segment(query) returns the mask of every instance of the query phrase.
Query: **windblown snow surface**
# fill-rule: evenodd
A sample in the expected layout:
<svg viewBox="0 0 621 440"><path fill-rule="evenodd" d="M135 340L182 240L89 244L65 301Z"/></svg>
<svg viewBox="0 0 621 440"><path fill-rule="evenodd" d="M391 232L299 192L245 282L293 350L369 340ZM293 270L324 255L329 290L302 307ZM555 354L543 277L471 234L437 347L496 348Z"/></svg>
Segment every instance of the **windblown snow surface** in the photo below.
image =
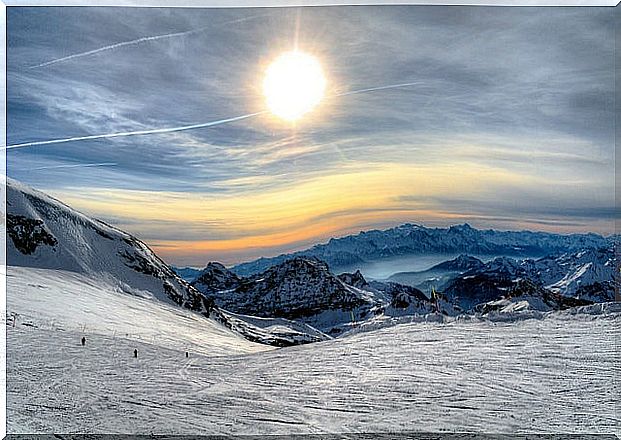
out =
<svg viewBox="0 0 621 440"><path fill-rule="evenodd" d="M64 273L61 278L43 269L9 268L8 312L19 314L14 328L10 314L7 323L7 420L9 433L61 432L65 433L244 434L405 431L506 432L573 432L620 433L618 378L621 362L619 347L621 309L617 303L538 315L540 318L497 322L474 319L437 323L405 323L307 345L277 349L248 342L206 318L175 307L85 284L86 280L71 280L76 274ZM79 341L84 334L87 342L83 348Z"/></svg>

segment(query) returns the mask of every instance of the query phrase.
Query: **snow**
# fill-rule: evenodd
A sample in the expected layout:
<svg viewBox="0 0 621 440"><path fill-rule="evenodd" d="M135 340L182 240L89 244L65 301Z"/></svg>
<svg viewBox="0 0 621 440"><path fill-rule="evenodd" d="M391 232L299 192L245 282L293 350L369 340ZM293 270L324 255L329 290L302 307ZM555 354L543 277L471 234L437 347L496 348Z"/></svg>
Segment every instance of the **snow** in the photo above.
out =
<svg viewBox="0 0 621 440"><path fill-rule="evenodd" d="M554 313L543 319L501 323L474 320L443 323L409 323L314 344L226 356L211 356L206 352L192 352L187 360L181 348L172 347L166 338L136 340L102 334L88 334L86 348L79 345L80 330L7 326L7 408L9 433L63 432L166 434L252 434L403 431L506 432L579 432L620 433L621 423L617 409L619 391L616 384L621 360L618 344L621 309L599 305L580 311ZM187 332L180 326L177 336L184 338ZM133 359L133 348L138 348L138 359ZM154 302L130 298L150 305ZM177 327L165 325L171 333ZM133 322L138 326L143 315Z"/></svg>
<svg viewBox="0 0 621 440"><path fill-rule="evenodd" d="M406 309L387 304L389 294L344 285L313 261L309 264L322 275L314 278L294 267L283 292L299 303L308 299L300 287L321 279L365 303L354 310L325 310L298 322L280 318L244 316L215 308L208 319L200 313L209 310L195 305L199 293L173 273L144 243L99 221L91 219L44 195L9 179L7 186L13 227L8 247L10 266L7 270L7 421L9 434L23 433L240 434L405 431L565 432L620 432L616 378L621 364L618 342L621 304L606 303L553 313L527 295L497 302L499 307L484 316L447 316L431 313L427 300L419 302L414 292L401 299ZM611 267L606 253L589 250L576 257L569 254L540 262L548 280L570 271L577 274L569 284L606 278ZM495 231L476 231L466 225L449 228L448 244L483 234L492 242L506 240ZM416 242L431 230L416 226L395 229L393 245L413 233ZM357 247L382 237L382 231L360 233L361 243L350 237L330 242ZM346 334L336 340L307 324L317 327L342 326ZM255 343L247 339L281 344L320 341L312 344L280 349ZM544 245L552 237L515 233ZM596 242L602 237L576 236L565 241ZM500 259L497 268L518 268L514 260ZM589 261L606 262L588 267Z"/></svg>
<svg viewBox="0 0 621 440"><path fill-rule="evenodd" d="M250 342L216 322L201 315L160 301L129 295L113 286L74 272L9 266L7 272L7 312L11 323L11 313L18 313L16 328L31 323L52 332L82 333L140 341L149 341L170 349L200 353L208 356L263 351L271 347Z"/></svg>
<svg viewBox="0 0 621 440"><path fill-rule="evenodd" d="M75 272L107 284L113 284L118 288L136 296L149 297L174 305L183 305L197 310L201 308L199 293L180 278L140 240L103 222L89 217L76 211L59 201L12 179L7 179L7 236L7 261L8 265ZM27 231L25 227L29 223L37 223L37 232L47 237L47 241ZM31 245L33 249L24 249L24 245Z"/></svg>

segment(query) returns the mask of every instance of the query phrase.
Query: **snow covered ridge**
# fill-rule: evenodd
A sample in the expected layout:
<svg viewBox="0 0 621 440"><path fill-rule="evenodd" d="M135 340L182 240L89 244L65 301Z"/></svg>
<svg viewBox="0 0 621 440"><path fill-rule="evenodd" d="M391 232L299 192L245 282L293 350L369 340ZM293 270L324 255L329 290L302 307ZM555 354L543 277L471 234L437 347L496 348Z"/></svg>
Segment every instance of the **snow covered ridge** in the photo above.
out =
<svg viewBox="0 0 621 440"><path fill-rule="evenodd" d="M192 285L209 297L221 308L241 314L265 318L284 318L311 326L323 333L336 336L361 322L380 316L397 316L434 313L457 314L456 309L447 301L439 301L437 305L416 288L395 283L367 282L361 273L334 275L325 263L316 259L296 257L278 264L259 274L247 278L239 277L218 263L210 263Z"/></svg>
<svg viewBox="0 0 621 440"><path fill-rule="evenodd" d="M621 321L621 302L610 302L571 307L563 310L554 310L547 306L538 309L537 302L541 303L538 297L521 297L523 298L502 299L485 304L481 304L474 313L451 316L437 314L394 316L380 316L361 323L348 329L342 336L350 336L355 334L389 328L397 325L430 323L441 324L449 324L486 323L490 325L497 323L515 323L532 319L541 320L565 321L570 320L582 320L586 321L606 319L615 322Z"/></svg>
<svg viewBox="0 0 621 440"><path fill-rule="evenodd" d="M7 180L7 241L7 259L9 265L44 269L65 270L86 275L95 280L102 280L122 291L137 296L156 299L209 315L209 305L198 291L181 279L140 240L109 225L81 214L53 198L10 179Z"/></svg>
<svg viewBox="0 0 621 440"><path fill-rule="evenodd" d="M528 289L531 294L535 286L539 289L538 296L557 296L555 303L560 309L568 306L611 301L615 300L615 251L611 246L598 249L588 249L535 259L517 260L505 257L500 257L458 275L439 288L445 292L452 302L465 309L473 308L477 304L495 300L501 297L521 295L519 290L529 283Z"/></svg>
<svg viewBox="0 0 621 440"><path fill-rule="evenodd" d="M188 309L216 321L230 332L239 334L251 341L278 346L285 346L322 340L327 337L317 331L286 320L269 323L262 321L245 322L244 318L218 310L211 301L181 278L140 240L103 222L93 219L42 193L13 180L7 179L7 258L10 269L8 287L9 304L18 291L25 299L31 298L37 305L41 289L58 289L62 283L50 280L56 276L66 283L66 289L86 291L93 286L97 286L111 302L111 311L114 291ZM44 270L36 275L44 274L44 282L25 288L17 278L23 276L30 280L36 273L28 270ZM18 304L8 312L23 314L22 304ZM74 311L79 316L92 314L87 308ZM27 313L37 322L37 313ZM17 271L13 268L29 269L25 271ZM77 277L66 276L73 272Z"/></svg>
<svg viewBox="0 0 621 440"><path fill-rule="evenodd" d="M445 274L435 280L444 280L444 284L435 287L435 299L415 287L394 282L366 281L361 272L333 275L326 263L314 258L296 257L275 265L262 273L248 277L240 277L220 264L210 263L193 284L197 288L222 308L239 313L268 318L283 317L307 324L333 336L347 333L358 326L373 326L372 322L397 323L406 317L435 322L460 315L487 317L496 320L518 314L523 317L537 317L542 313L614 300L614 252L611 248L585 250L537 259L517 260L505 257L499 257L487 263L465 255L437 265L429 270L435 274Z"/></svg>
<svg viewBox="0 0 621 440"><path fill-rule="evenodd" d="M261 258L257 260L240 264L232 268L233 272L241 276L247 276L261 272L274 265L296 256L314 257L326 262L331 269L356 263L375 261L386 257L412 255L428 253L466 253L480 255L514 255L518 256L547 255L560 252L572 252L587 248L595 249L608 246L615 240L614 236L606 237L593 233L568 235L527 231L503 231L474 229L467 224L442 228L429 228L419 225L406 224L390 229L365 231L355 235L330 239L327 243L316 245L306 250L270 258Z"/></svg>
<svg viewBox="0 0 621 440"><path fill-rule="evenodd" d="M301 258L293 258L270 268L260 274L247 278L239 277L218 263L209 263L192 285L205 294L213 298L218 305L225 309L241 313L262 317L283 317L291 319L314 315L325 310L337 309L352 310L367 303L368 299L364 297L359 290L342 282L329 271L326 264L317 260Z"/></svg>

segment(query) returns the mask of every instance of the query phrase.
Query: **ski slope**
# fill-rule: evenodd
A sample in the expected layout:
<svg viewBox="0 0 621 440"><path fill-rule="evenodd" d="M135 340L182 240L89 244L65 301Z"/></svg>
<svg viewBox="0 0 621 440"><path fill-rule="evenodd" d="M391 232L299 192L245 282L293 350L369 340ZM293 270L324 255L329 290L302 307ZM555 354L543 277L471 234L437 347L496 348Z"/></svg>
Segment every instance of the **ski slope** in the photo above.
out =
<svg viewBox="0 0 621 440"><path fill-rule="evenodd" d="M65 433L244 434L405 431L542 432L577 432L620 433L618 377L621 363L619 345L621 314L617 306L602 314L552 313L545 318L503 323L477 321L444 323L411 323L307 345L258 352L240 340L238 352L225 356L211 356L213 349L192 352L189 359L166 338L137 340L97 333L87 335L87 347L80 347L80 330L50 327L7 326L7 416L9 433L61 432ZM183 339L189 330L179 327L178 337ZM162 330L174 334L174 325ZM134 347L139 351L138 359L133 358Z"/></svg>
<svg viewBox="0 0 621 440"><path fill-rule="evenodd" d="M12 314L17 313L16 327L26 327L33 325L50 331L54 334L75 334L79 341L77 334L92 335L127 339L131 341L148 341L162 347L184 352L188 350L208 356L216 356L263 351L271 348L265 345L250 342L211 319L206 318L199 314L164 302L127 294L123 290L100 279L74 272L9 266L7 270L7 325L12 325Z"/></svg>

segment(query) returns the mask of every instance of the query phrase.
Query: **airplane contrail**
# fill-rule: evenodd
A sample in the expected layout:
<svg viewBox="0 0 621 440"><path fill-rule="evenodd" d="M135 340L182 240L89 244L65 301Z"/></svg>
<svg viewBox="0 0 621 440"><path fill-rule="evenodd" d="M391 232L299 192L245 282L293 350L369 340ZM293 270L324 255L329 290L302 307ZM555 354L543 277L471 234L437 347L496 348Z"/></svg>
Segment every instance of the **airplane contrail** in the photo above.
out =
<svg viewBox="0 0 621 440"><path fill-rule="evenodd" d="M350 95L370 92L383 90L396 88L400 88L412 86L422 84L422 82L418 81L420 82L415 82L395 84L376 87L360 89L356 90L339 93L334 96L345 96Z"/></svg>
<svg viewBox="0 0 621 440"><path fill-rule="evenodd" d="M189 130L210 127L237 121L254 117L268 112L267 110L209 122L183 126L164 128L112 133L95 135L91 135L42 141L36 141L10 145L3 147L5 150L25 147L63 143L86 140L91 140L120 137L139 135L158 134ZM396 88L408 87L419 84L421 82L411 82L361 89L336 94L333 96L344 96Z"/></svg>
<svg viewBox="0 0 621 440"><path fill-rule="evenodd" d="M225 119L198 124L174 127L155 129L140 130L136 131L111 133L105 134L83 136L50 140L29 142L11 145L2 148L7 149L13 149L33 146L55 144L63 143L86 140L92 140L139 135L158 134L203 128L229 123L253 117L267 112L265 109L264 111L243 115Z"/></svg>
<svg viewBox="0 0 621 440"><path fill-rule="evenodd" d="M68 168L96 167L113 166L117 166L117 163L105 162L100 163L95 163L79 164L61 165L45 166L26 169L19 171L33 171L53 169Z"/></svg>
<svg viewBox="0 0 621 440"><path fill-rule="evenodd" d="M145 42L169 38L179 37L201 32L211 27L210 25L203 27L186 31L152 36L143 37L136 39L112 44L88 51L77 53L45 62L29 67L29 69L34 69L44 67L74 59L96 54L101 52L108 51L127 46L131 46ZM268 15L269 14L263 14L252 16L220 23L220 25L237 23L257 18Z"/></svg>

